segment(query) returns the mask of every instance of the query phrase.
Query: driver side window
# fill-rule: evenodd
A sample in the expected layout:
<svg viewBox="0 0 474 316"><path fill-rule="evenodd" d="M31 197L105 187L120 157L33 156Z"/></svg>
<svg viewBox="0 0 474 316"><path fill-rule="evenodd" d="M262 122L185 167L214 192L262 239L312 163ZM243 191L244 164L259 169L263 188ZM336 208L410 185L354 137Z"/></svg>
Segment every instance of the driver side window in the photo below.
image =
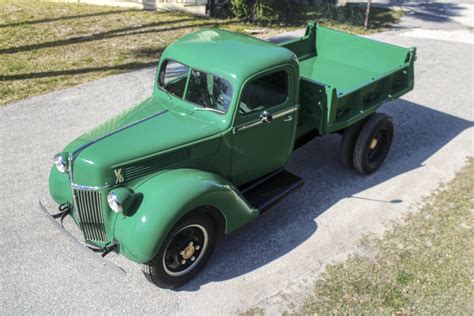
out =
<svg viewBox="0 0 474 316"><path fill-rule="evenodd" d="M244 115L252 112L261 111L283 104L288 99L288 72L281 70L255 79L246 85L242 93L242 94L239 106L239 113Z"/></svg>

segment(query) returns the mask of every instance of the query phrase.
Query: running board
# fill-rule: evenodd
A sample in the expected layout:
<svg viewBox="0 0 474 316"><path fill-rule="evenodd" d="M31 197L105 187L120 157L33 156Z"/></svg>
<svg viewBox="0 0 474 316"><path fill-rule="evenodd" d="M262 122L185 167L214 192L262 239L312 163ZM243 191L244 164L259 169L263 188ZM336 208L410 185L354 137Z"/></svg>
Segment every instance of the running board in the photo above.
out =
<svg viewBox="0 0 474 316"><path fill-rule="evenodd" d="M251 205L256 208L262 213L294 191L303 186L303 180L297 176L283 169L281 169L254 182L242 188L241 191L244 196Z"/></svg>

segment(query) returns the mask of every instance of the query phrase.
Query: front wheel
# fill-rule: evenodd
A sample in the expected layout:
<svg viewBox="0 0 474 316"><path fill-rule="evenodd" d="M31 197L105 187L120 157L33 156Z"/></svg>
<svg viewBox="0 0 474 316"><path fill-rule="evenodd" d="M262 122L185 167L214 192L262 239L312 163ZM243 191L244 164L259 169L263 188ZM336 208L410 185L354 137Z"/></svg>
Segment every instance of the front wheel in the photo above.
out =
<svg viewBox="0 0 474 316"><path fill-rule="evenodd" d="M214 249L216 241L216 230L214 222L207 214L197 213L186 217L179 222L171 231L160 250L153 260L147 263L142 265L142 270L147 280L162 288L175 288L180 286L187 282L200 272L210 257Z"/></svg>
<svg viewBox="0 0 474 316"><path fill-rule="evenodd" d="M354 149L353 160L354 167L356 171L362 174L370 174L376 171L383 163L390 149L393 137L394 126L391 117L380 113L375 113L369 118L363 126L357 138Z"/></svg>

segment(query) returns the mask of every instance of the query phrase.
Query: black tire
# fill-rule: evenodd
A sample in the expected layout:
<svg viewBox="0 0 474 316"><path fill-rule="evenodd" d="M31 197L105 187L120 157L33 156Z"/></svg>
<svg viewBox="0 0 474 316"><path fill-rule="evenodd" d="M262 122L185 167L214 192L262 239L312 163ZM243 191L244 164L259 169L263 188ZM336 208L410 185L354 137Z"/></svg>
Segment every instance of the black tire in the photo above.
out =
<svg viewBox="0 0 474 316"><path fill-rule="evenodd" d="M340 159L343 165L347 167L352 169L354 168L353 161L353 156L355 144L360 131L366 120L362 120L348 127L343 131L339 149Z"/></svg>
<svg viewBox="0 0 474 316"><path fill-rule="evenodd" d="M171 231L154 259L147 263L142 265L142 271L146 279L159 287L171 289L176 288L186 283L199 273L211 256L215 246L217 235L214 221L206 214L202 212L197 212L189 216L184 217Z"/></svg>
<svg viewBox="0 0 474 316"><path fill-rule="evenodd" d="M371 116L363 126L359 134L354 148L353 161L354 167L356 171L362 174L370 174L376 171L383 163L388 153L392 143L394 127L392 118L384 114L376 113Z"/></svg>

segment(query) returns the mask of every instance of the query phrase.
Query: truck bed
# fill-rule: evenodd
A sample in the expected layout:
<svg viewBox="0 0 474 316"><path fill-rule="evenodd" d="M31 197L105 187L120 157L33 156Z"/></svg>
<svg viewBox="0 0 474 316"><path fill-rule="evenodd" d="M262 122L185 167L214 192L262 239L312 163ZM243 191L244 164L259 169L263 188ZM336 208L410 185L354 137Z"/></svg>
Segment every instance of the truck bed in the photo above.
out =
<svg viewBox="0 0 474 316"><path fill-rule="evenodd" d="M300 76L308 80L320 82L333 87L337 87L337 90L340 95L346 94L355 88L372 80L371 78L377 77L381 75L380 73L359 67L355 65L346 64L323 57L316 56L300 61Z"/></svg>
<svg viewBox="0 0 474 316"><path fill-rule="evenodd" d="M294 52L300 62L300 110L297 137L301 137L306 134L315 131L320 135L344 129L374 112L379 106L385 102L398 97L413 89L414 84L413 65L415 58L415 48L405 48L326 28L310 23L303 37L285 42L280 45Z"/></svg>

